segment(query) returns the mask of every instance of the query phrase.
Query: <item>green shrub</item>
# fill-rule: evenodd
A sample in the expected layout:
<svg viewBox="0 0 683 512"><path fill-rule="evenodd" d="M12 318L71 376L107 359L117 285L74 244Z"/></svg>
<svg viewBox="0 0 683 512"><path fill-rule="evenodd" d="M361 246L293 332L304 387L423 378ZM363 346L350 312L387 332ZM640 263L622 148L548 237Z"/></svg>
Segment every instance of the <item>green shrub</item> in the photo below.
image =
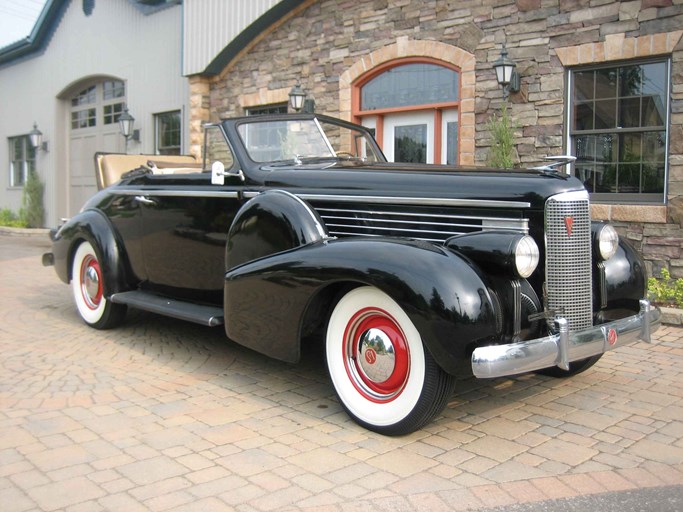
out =
<svg viewBox="0 0 683 512"><path fill-rule="evenodd" d="M487 129L491 132L492 138L492 145L490 148L487 162L490 166L498 168L512 168L515 164L516 157L514 132L517 127L517 123L512 119L509 112L507 103L503 103L500 115L495 115L487 122Z"/></svg>
<svg viewBox="0 0 683 512"><path fill-rule="evenodd" d="M25 222L18 215L8 208L0 209L0 225L10 227L18 227L22 228L26 226Z"/></svg>
<svg viewBox="0 0 683 512"><path fill-rule="evenodd" d="M648 279L648 295L650 299L657 304L666 306L683 307L683 279L679 278L675 280L671 278L670 272L665 267L660 272L661 278L659 279L652 277Z"/></svg>
<svg viewBox="0 0 683 512"><path fill-rule="evenodd" d="M24 221L26 226L30 228L42 228L44 225L44 219L45 213L43 203L44 186L40 180L36 172L33 170L28 173L26 182L24 186L22 200L23 206L20 212L20 218Z"/></svg>

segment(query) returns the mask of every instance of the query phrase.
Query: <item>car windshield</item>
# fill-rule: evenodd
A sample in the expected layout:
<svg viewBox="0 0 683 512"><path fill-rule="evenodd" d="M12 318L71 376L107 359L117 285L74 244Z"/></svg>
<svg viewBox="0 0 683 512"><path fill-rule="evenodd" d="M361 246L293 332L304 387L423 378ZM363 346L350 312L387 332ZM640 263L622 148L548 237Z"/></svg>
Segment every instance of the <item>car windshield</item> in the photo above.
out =
<svg viewBox="0 0 683 512"><path fill-rule="evenodd" d="M239 125L238 131L250 158L256 162L287 162L300 163L305 160L334 159L360 160L366 162L372 162L380 160L367 132L316 119L291 119L260 121L256 118L253 122L245 122Z"/></svg>

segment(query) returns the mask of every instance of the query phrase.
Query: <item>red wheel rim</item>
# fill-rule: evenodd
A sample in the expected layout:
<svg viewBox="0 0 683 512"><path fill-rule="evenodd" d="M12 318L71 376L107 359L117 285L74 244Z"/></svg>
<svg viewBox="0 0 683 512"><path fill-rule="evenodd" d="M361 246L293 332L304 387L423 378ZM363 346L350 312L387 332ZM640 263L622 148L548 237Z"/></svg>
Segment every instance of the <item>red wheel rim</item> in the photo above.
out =
<svg viewBox="0 0 683 512"><path fill-rule="evenodd" d="M101 269L99 263L95 257L88 255L84 259L81 265L80 282L81 294L86 305L89 309L94 310L98 308L101 302L103 294L101 274Z"/></svg>
<svg viewBox="0 0 683 512"><path fill-rule="evenodd" d="M394 318L386 312L377 308L366 308L359 311L348 321L343 338L344 361L347 373L356 390L367 399L379 403L392 401L400 395L406 384L410 371L410 353L404 333Z"/></svg>

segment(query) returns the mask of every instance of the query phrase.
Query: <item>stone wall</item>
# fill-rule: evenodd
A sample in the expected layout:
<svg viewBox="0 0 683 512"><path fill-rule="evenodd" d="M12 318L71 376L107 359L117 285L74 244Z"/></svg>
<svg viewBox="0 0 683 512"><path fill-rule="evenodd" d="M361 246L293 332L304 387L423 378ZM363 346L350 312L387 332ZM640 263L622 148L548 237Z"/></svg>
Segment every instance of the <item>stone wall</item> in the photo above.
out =
<svg viewBox="0 0 683 512"><path fill-rule="evenodd" d="M460 1L412 0L308 0L289 18L281 21L257 39L215 77L196 77L191 84L194 105L208 106L211 120L243 114L246 107L286 101L289 89L299 80L309 96L315 99L317 112L348 118L351 84L341 79L356 70L367 70L376 64L371 56L384 55L388 48L421 48L428 53L446 45L474 58L473 79L463 91L461 113L472 112L472 125L460 127L465 142L472 141L471 155L463 158L466 163L484 164L492 142L485 123L500 110L502 95L491 65L498 58L504 42L521 76L521 92L510 95L511 113L517 123L517 152L520 165L533 165L545 156L565 153L566 68L571 66L658 55L672 55L672 74L668 204L656 206L594 205L593 217L617 222L622 233L637 244L648 260L649 269L657 271L666 264L674 275L683 275L683 231L683 69L683 2L679 0L639 0L623 2L600 0L464 0Z"/></svg>

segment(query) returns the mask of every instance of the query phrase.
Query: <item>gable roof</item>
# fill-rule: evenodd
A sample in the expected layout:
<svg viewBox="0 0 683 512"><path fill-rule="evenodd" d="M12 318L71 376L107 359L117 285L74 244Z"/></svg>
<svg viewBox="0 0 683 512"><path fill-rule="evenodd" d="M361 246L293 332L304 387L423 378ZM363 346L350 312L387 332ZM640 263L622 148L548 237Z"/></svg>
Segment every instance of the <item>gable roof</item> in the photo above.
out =
<svg viewBox="0 0 683 512"><path fill-rule="evenodd" d="M25 38L0 48L0 67L12 64L33 55L42 53L49 43L67 8L72 0L46 0L45 5L30 34ZM145 15L152 14L158 11L181 3L182 0L129 0L137 9Z"/></svg>
<svg viewBox="0 0 683 512"><path fill-rule="evenodd" d="M47 0L47 1L34 26L32 31L28 36L0 49L0 66L19 60L32 54L42 52L48 44L66 9L71 0Z"/></svg>
<svg viewBox="0 0 683 512"><path fill-rule="evenodd" d="M297 8L309 0L281 0L236 36L208 65L202 74L209 75L218 75L240 52L243 49L276 22L280 21Z"/></svg>

